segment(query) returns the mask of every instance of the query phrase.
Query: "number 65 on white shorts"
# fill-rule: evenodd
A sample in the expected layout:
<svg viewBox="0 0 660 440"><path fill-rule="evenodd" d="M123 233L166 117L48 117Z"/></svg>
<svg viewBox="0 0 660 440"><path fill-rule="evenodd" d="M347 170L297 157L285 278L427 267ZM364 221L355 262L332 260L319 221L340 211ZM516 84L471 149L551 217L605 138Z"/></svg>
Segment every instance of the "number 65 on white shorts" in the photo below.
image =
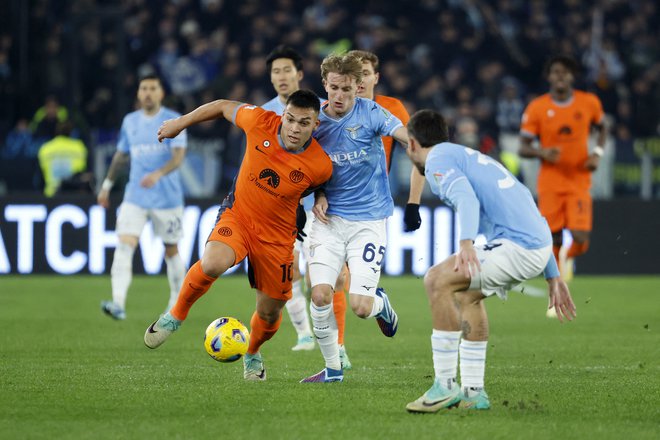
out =
<svg viewBox="0 0 660 440"><path fill-rule="evenodd" d="M310 236L310 261L309 265L310 279L312 287L322 284L334 286L343 266L347 261L351 279L349 293L374 297L379 280L386 249L386 220L355 221L347 220L335 215L329 215L329 224L324 224L315 219L312 225Z"/></svg>

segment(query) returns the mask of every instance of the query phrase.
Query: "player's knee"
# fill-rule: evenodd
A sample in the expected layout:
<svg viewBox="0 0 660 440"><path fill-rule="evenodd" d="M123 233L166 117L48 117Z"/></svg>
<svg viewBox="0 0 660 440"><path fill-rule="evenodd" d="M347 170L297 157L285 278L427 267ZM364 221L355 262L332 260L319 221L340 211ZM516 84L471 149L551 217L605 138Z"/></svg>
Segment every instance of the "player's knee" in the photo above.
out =
<svg viewBox="0 0 660 440"><path fill-rule="evenodd" d="M231 262L227 257L220 255L209 255L205 254L202 258L201 262L202 270L205 274L211 277L217 277L223 274L227 269L233 265L233 259Z"/></svg>
<svg viewBox="0 0 660 440"><path fill-rule="evenodd" d="M322 284L312 287L311 302L318 307L329 305L332 301L333 292L331 286L326 284Z"/></svg>
<svg viewBox="0 0 660 440"><path fill-rule="evenodd" d="M167 257L172 257L178 254L178 248L177 244L170 245L166 244L165 247L165 253Z"/></svg>
<svg viewBox="0 0 660 440"><path fill-rule="evenodd" d="M445 290L450 274L447 273L447 264L443 263L432 267L428 270L424 277L424 283L428 296L435 295Z"/></svg>
<svg viewBox="0 0 660 440"><path fill-rule="evenodd" d="M373 300L369 301L371 298L365 296L359 295L350 295L350 304L351 308L355 315L363 319L365 319L370 316L373 308Z"/></svg>

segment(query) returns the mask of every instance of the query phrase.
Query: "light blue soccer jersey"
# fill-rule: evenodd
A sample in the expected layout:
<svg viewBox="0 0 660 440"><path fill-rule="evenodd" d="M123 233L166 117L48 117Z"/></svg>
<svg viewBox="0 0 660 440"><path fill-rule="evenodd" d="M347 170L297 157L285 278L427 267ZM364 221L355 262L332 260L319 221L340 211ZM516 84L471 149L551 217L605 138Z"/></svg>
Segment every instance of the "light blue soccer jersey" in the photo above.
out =
<svg viewBox="0 0 660 440"><path fill-rule="evenodd" d="M279 96L280 95L276 96L272 99L261 106L264 110L272 111L280 115L284 114L283 113L285 108L285 104L281 102Z"/></svg>
<svg viewBox="0 0 660 440"><path fill-rule="evenodd" d="M327 213L339 216L347 220L360 221L383 219L392 215L393 205L386 168L385 154L381 136L392 136L393 132L403 125L400 120L374 101L356 97L354 107L345 115L338 119L331 118L322 111L320 115L320 127L315 131L314 136L329 156L333 163L333 173L331 179L324 187L329 205Z"/></svg>
<svg viewBox="0 0 660 440"><path fill-rule="evenodd" d="M285 103L282 103L278 95L272 99L261 106L264 110L272 111L280 115L283 115L285 107ZM303 199L303 204L306 211L311 211L313 207L314 203L314 194L311 194ZM320 98L318 99L322 102Z"/></svg>
<svg viewBox="0 0 660 440"><path fill-rule="evenodd" d="M433 193L453 208L463 202L474 205L473 193L479 203L478 222L478 231L483 233L488 241L500 238L508 239L527 249L537 249L551 244L551 234L547 223L538 210L529 190L503 166L495 160L472 149L456 144L446 142L435 145L428 155L425 170L425 175ZM472 229L470 225L472 219L459 219L462 229ZM475 231L469 232L467 237L461 230L461 239L469 238Z"/></svg>
<svg viewBox="0 0 660 440"><path fill-rule="evenodd" d="M160 126L165 120L177 118L180 114L162 106L160 110L155 116L148 116L140 110L127 114L122 123L117 149L122 152L129 153L131 161L129 179L125 192L124 201L132 203L146 209L166 209L183 206L183 190L179 170L175 170L164 176L151 188L145 188L140 185L141 180L148 174L162 167L172 158L171 149L177 147L185 148L187 144L187 135L185 130L173 139L167 139L160 143L157 138L157 133Z"/></svg>

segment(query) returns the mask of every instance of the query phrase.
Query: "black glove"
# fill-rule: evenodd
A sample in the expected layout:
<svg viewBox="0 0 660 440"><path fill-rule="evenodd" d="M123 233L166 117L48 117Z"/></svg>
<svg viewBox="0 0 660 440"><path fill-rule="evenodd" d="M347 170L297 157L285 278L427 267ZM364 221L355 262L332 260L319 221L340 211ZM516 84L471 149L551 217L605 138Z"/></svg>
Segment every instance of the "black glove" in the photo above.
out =
<svg viewBox="0 0 660 440"><path fill-rule="evenodd" d="M404 216L404 225L405 223L404 232L411 232L417 230L421 225L421 218L419 212L419 204L409 203L406 206Z"/></svg>
<svg viewBox="0 0 660 440"><path fill-rule="evenodd" d="M297 208L296 214L297 240L304 242L304 237L308 236L303 232L307 219L306 213L304 207L304 206L299 204Z"/></svg>

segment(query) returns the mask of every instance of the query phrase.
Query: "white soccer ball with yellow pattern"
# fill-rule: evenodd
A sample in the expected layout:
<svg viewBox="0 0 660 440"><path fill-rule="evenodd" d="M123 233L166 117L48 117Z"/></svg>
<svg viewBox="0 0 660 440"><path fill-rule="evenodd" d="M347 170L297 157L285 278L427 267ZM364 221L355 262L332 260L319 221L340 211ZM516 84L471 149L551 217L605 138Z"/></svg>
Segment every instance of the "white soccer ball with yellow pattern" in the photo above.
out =
<svg viewBox="0 0 660 440"><path fill-rule="evenodd" d="M204 345L207 352L212 358L220 362L234 362L241 358L247 351L249 344L249 331L243 323L237 319L232 317L222 317L213 321L206 329L204 340Z"/></svg>

